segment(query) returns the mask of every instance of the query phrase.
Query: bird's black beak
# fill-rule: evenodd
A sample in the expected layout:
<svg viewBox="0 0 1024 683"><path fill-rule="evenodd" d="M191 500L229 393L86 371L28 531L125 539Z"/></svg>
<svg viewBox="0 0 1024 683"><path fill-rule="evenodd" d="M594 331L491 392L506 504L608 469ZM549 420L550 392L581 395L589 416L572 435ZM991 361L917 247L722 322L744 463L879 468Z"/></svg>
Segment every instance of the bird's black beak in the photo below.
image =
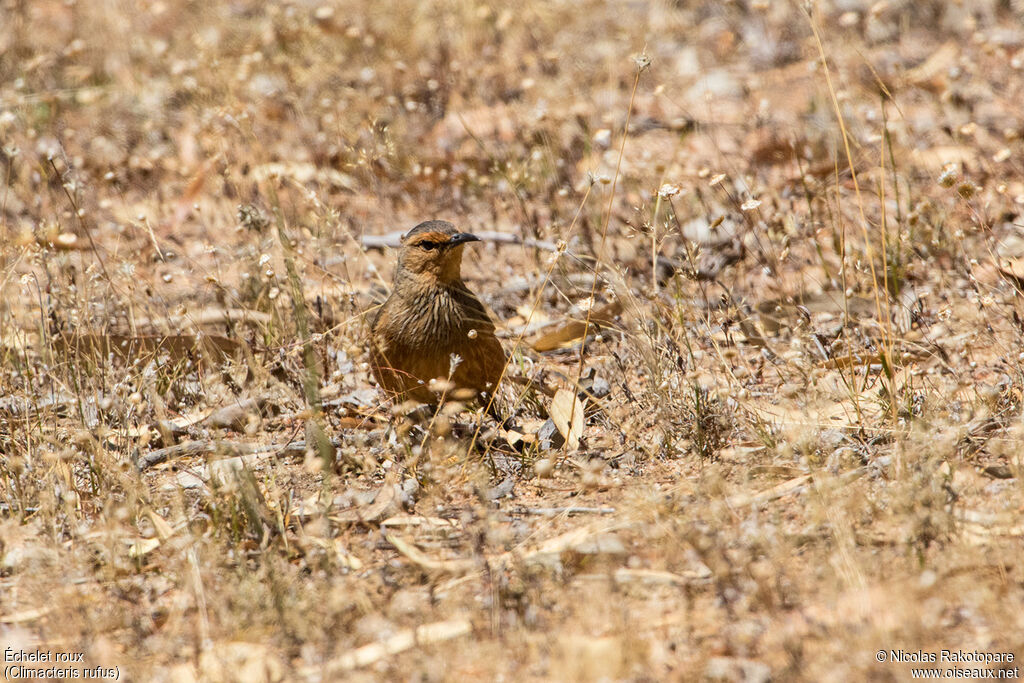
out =
<svg viewBox="0 0 1024 683"><path fill-rule="evenodd" d="M452 247L457 245L475 241L480 241L480 238L471 233L458 233L450 238L448 245Z"/></svg>

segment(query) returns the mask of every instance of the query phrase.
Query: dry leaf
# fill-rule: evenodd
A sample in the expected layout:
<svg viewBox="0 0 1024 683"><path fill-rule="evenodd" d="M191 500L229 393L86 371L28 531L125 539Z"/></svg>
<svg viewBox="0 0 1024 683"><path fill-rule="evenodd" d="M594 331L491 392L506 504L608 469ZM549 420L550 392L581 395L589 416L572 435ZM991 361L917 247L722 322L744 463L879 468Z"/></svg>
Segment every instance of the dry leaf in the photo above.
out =
<svg viewBox="0 0 1024 683"><path fill-rule="evenodd" d="M153 551L161 545L161 541L156 538L152 538L148 539L142 539L134 543L130 546L128 551L129 557L135 558L139 558Z"/></svg>
<svg viewBox="0 0 1024 683"><path fill-rule="evenodd" d="M146 514L156 530L157 536L160 540L168 540L174 533L174 529L166 520L152 509L147 507Z"/></svg>
<svg viewBox="0 0 1024 683"><path fill-rule="evenodd" d="M267 408L274 408L266 397L258 397L243 400L221 408L210 414L205 422L206 426L231 429L238 431L243 431L251 419L256 419L274 411Z"/></svg>
<svg viewBox="0 0 1024 683"><path fill-rule="evenodd" d="M204 407L192 410L168 421L170 427L183 431L207 419L216 410L212 407Z"/></svg>
<svg viewBox="0 0 1024 683"><path fill-rule="evenodd" d="M390 543L403 555L423 569L438 572L460 574L470 571L478 566L478 561L471 559L464 559L441 560L431 558L411 544L396 536L385 533L384 537Z"/></svg>
<svg viewBox="0 0 1024 683"><path fill-rule="evenodd" d="M50 613L55 608L51 607L45 607L47 608L30 609L0 616L0 623L5 624L13 624L34 621Z"/></svg>
<svg viewBox="0 0 1024 683"><path fill-rule="evenodd" d="M934 92L939 92L944 89L949 79L949 71L956 63L959 56L960 48L959 41L951 40L935 51L921 64L905 73L907 82L915 86Z"/></svg>
<svg viewBox="0 0 1024 683"><path fill-rule="evenodd" d="M586 320L570 320L555 330L544 334L531 342L531 346L539 352L543 352L570 346L583 338L585 333L595 333L599 327L614 327L615 323L614 318L622 312L622 304L618 301L614 301L593 310L590 317L589 330Z"/></svg>
<svg viewBox="0 0 1024 683"><path fill-rule="evenodd" d="M583 434L584 424L585 405L574 392L564 389L559 389L552 400L549 414L556 427L565 439L569 453L577 450Z"/></svg>
<svg viewBox="0 0 1024 683"><path fill-rule="evenodd" d="M1020 289L1024 288L1024 257L1017 257L1003 260L1001 265L997 265L998 272L1011 281L1016 288Z"/></svg>
<svg viewBox="0 0 1024 683"><path fill-rule="evenodd" d="M936 174L943 172L949 164L973 164L982 159L983 155L977 150L965 145L949 145L920 149L911 150L911 157L913 164L918 165Z"/></svg>

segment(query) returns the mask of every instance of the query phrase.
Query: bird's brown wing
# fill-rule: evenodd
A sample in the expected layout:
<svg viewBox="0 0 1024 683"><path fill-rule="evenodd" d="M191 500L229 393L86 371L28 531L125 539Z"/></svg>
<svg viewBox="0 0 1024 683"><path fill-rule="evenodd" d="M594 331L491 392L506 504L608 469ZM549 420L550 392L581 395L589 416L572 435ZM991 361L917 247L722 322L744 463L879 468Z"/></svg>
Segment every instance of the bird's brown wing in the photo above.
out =
<svg viewBox="0 0 1024 683"><path fill-rule="evenodd" d="M501 344L495 335L495 325L484 306L474 294L467 289L461 288L458 295L466 334L461 336L461 354L465 366L456 378L456 382L481 390L493 391L505 367L507 357ZM471 338L468 333L471 329L476 331L475 337Z"/></svg>
<svg viewBox="0 0 1024 683"><path fill-rule="evenodd" d="M468 330L469 327L482 332L494 333L495 327L493 320L480 300L467 288L463 286L457 289L455 294Z"/></svg>

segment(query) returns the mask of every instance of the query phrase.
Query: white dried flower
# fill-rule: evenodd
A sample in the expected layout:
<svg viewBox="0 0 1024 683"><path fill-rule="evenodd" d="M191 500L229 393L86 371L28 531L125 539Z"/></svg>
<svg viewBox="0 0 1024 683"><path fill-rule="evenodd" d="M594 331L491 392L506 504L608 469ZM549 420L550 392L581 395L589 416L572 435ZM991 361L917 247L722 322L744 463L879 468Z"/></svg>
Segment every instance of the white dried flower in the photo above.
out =
<svg viewBox="0 0 1024 683"><path fill-rule="evenodd" d="M667 183L661 186L658 191L658 195L663 199L668 199L677 195L682 191L679 185Z"/></svg>

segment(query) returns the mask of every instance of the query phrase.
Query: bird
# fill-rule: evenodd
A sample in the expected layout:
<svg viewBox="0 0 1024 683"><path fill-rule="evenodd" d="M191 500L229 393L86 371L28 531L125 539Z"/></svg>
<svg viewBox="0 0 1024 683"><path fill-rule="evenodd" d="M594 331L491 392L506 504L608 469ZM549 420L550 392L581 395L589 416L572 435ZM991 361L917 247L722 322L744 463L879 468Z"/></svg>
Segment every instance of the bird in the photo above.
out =
<svg viewBox="0 0 1024 683"><path fill-rule="evenodd" d="M403 235L391 294L374 315L370 326L371 368L378 384L397 406L407 400L435 406L446 399L474 395L484 405L490 404L506 366L507 356L495 333L495 324L482 303L462 280L461 266L465 245L480 240L475 234L459 231L450 221L428 220L417 225Z"/></svg>

